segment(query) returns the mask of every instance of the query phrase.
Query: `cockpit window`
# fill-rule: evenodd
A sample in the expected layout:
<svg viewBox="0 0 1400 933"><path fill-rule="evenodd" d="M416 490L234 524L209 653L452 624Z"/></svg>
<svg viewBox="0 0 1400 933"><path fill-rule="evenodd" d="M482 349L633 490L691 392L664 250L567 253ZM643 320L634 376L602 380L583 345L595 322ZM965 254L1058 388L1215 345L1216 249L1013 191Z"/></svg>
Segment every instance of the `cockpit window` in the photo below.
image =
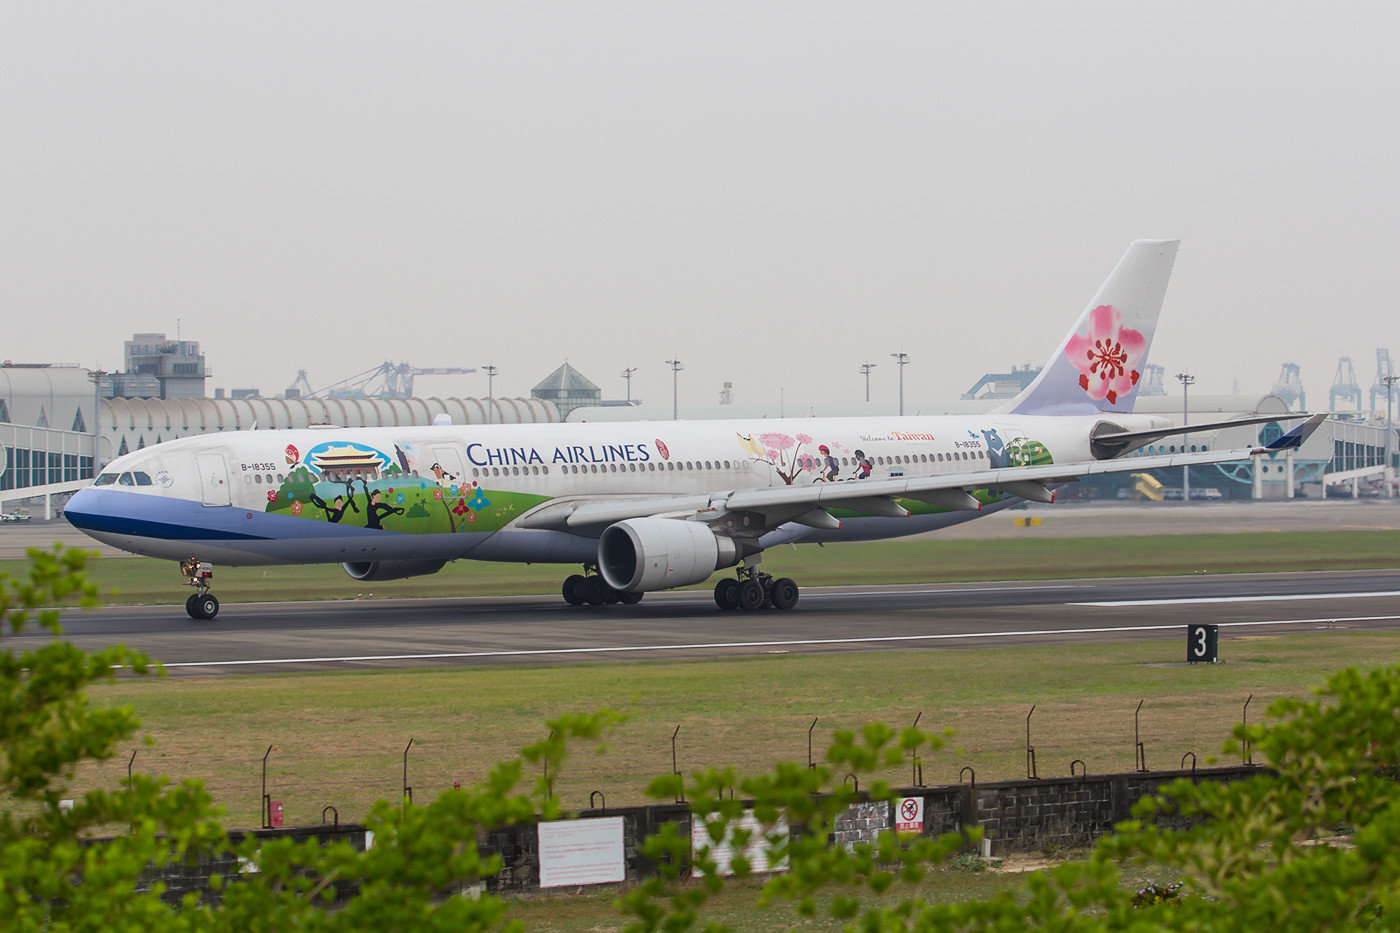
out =
<svg viewBox="0 0 1400 933"><path fill-rule="evenodd" d="M148 486L152 485L151 477L145 472L137 471L133 473L136 486Z"/></svg>
<svg viewBox="0 0 1400 933"><path fill-rule="evenodd" d="M123 472L118 479L118 484L124 486L131 486L135 484L133 474L129 472Z"/></svg>
<svg viewBox="0 0 1400 933"><path fill-rule="evenodd" d="M118 474L114 473L101 473L93 484L99 486L109 485L115 483L118 478Z"/></svg>

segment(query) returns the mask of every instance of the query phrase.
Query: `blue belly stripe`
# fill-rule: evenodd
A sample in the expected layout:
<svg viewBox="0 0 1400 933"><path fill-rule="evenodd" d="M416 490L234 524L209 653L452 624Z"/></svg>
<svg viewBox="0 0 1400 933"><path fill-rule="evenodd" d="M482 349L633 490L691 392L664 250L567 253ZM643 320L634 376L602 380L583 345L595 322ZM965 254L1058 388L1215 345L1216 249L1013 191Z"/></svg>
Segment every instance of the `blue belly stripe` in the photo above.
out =
<svg viewBox="0 0 1400 933"><path fill-rule="evenodd" d="M65 511L65 516L70 523L81 530L108 534L169 540L267 540L268 536L201 527L191 525L152 521L127 517L97 515Z"/></svg>

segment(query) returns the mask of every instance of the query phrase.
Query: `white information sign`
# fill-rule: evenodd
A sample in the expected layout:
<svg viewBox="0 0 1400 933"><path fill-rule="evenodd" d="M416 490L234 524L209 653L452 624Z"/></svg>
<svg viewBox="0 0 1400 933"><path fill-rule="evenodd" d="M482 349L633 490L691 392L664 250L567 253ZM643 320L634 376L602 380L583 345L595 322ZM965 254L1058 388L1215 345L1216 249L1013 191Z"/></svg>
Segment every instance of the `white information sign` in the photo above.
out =
<svg viewBox="0 0 1400 933"><path fill-rule="evenodd" d="M695 819L692 823L692 856L705 846L711 846L710 857L717 863L717 875L734 875L731 863L734 853L732 842L734 831L742 828L750 833L742 854L748 859L752 870L756 872L783 871L790 867L786 855L775 865L769 865L767 854L768 844L764 835L764 827L751 810L746 810L742 818L730 824L722 841L718 843L713 843L703 820ZM788 826L785 820L781 820L767 830L771 834L786 840L788 834Z"/></svg>
<svg viewBox="0 0 1400 933"><path fill-rule="evenodd" d="M544 888L562 886L621 882L625 880L624 839L624 821L622 817L612 817L539 823L538 832L540 867L540 886Z"/></svg>
<svg viewBox="0 0 1400 933"><path fill-rule="evenodd" d="M896 805L895 826L896 833L911 833L922 834L924 826L924 797L906 797L898 800Z"/></svg>

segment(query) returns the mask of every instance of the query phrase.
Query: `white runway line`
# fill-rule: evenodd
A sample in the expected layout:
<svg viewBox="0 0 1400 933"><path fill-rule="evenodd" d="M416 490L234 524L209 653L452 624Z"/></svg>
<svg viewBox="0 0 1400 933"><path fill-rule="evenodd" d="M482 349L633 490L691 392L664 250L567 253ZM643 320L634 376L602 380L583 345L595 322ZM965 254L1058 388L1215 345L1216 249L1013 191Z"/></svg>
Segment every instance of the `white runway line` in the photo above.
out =
<svg viewBox="0 0 1400 933"><path fill-rule="evenodd" d="M663 651L701 651L726 649L786 648L803 646L877 644L900 642L926 642L944 640L1050 636L1103 633L1178 631L1185 627L1180 623L1165 625L1124 626L1000 632L996 631L979 632L768 641L585 647L358 656L334 656L270 659L165 663L164 668L215 667L230 667L272 665L380 662L385 661L475 659L654 652ZM1219 623L1220 627L1323 625L1381 621L1400 621L1400 615L1326 618Z"/></svg>
<svg viewBox="0 0 1400 933"><path fill-rule="evenodd" d="M1217 604L1274 601L1295 601L1400 596L1400 591L1371 591L1342 593L1250 596L1124 600L1069 603L1065 605L1080 607L1132 607L1197 604Z"/></svg>

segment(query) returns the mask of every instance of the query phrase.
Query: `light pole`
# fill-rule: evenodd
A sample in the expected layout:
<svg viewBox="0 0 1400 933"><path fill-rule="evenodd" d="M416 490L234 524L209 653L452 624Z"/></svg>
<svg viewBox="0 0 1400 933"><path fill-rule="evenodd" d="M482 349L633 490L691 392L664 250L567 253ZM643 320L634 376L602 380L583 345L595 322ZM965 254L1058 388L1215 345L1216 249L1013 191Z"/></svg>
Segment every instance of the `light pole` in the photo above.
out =
<svg viewBox="0 0 1400 933"><path fill-rule="evenodd" d="M100 381L108 373L100 368L90 371L89 378L94 382L94 396L93 429L94 443L91 474L91 478L95 479L99 472L101 423L100 422ZM80 469L79 478L83 478Z"/></svg>
<svg viewBox="0 0 1400 933"><path fill-rule="evenodd" d="M1195 377L1186 372L1175 375L1181 381L1183 388L1183 426L1189 425L1189 388L1195 381ZM1189 464L1183 464L1183 502L1189 502L1190 491ZM1184 454L1187 450L1189 434L1183 434L1182 450Z"/></svg>
<svg viewBox="0 0 1400 933"><path fill-rule="evenodd" d="M1386 441L1383 475L1387 498L1393 498L1394 494L1392 476L1392 440L1393 436L1392 417L1392 404L1394 396L1394 383L1400 379L1400 375L1391 374L1386 376L1381 380L1386 384L1387 395Z"/></svg>
<svg viewBox="0 0 1400 933"><path fill-rule="evenodd" d="M899 367L899 415L903 417L904 411L903 368L908 364L909 360L908 354L904 352L891 353L891 356L896 359Z"/></svg>
<svg viewBox="0 0 1400 933"><path fill-rule="evenodd" d="M673 369L673 420L678 420L678 372L684 368L684 364L678 360L667 360L666 363Z"/></svg>
<svg viewBox="0 0 1400 933"><path fill-rule="evenodd" d="M867 361L861 365L860 371L865 376L865 401L868 403L870 399L870 387L869 389L870 371L877 365Z"/></svg>
<svg viewBox="0 0 1400 933"><path fill-rule="evenodd" d="M623 370L622 375L626 381L627 387L627 401L629 405L631 401L630 390L630 380L632 376L637 370L636 368L628 367Z"/></svg>
<svg viewBox="0 0 1400 933"><path fill-rule="evenodd" d="M487 424L493 423L493 380L498 371L497 367L489 364L483 367L483 371L488 375L488 389Z"/></svg>

